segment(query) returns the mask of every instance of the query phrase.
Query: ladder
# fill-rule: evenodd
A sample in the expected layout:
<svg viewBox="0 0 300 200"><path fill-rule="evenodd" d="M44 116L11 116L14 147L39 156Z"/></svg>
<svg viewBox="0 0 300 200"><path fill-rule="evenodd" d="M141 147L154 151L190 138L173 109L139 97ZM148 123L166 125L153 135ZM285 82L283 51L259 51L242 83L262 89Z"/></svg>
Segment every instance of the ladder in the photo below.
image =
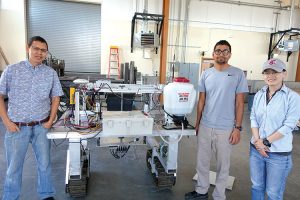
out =
<svg viewBox="0 0 300 200"><path fill-rule="evenodd" d="M119 50L118 46L110 46L109 60L108 73L108 78L110 78L112 76L116 77L117 76L119 80L120 78L120 67L119 54Z"/></svg>

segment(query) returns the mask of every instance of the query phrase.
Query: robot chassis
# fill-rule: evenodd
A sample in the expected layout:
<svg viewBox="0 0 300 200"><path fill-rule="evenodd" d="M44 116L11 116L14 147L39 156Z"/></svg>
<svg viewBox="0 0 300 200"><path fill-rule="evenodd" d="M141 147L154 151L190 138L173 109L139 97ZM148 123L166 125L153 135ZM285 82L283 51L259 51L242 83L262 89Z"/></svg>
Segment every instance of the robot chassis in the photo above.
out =
<svg viewBox="0 0 300 200"><path fill-rule="evenodd" d="M154 125L150 133L129 134L123 132L119 134L110 134L109 131L104 131L100 128L91 131L85 132L81 130L71 129L57 122L47 135L48 139L68 139L69 145L67 152L65 187L65 192L70 194L71 197L81 197L87 195L88 185L88 180L90 177L90 157L89 150L87 146L87 140L93 138L97 138L100 142L100 138L109 138L113 137L124 138L136 138L143 137L143 144L146 144L149 148L146 154L146 164L152 174L155 183L158 189L170 189L176 182L177 163L178 151L178 143L182 136L195 135L195 131L190 129L184 129L184 128L167 130L158 125ZM144 107L149 108L147 107L154 108L153 95L156 94L161 94L162 90L157 87L152 85L116 84L109 84L101 84L101 89L97 88L97 91L103 93L117 93L122 95L128 93L148 96L149 102ZM84 99L86 95L86 90L78 89L75 93L75 104L74 119L73 123L76 125L80 125L80 113L84 112L87 113L85 100L80 101L80 92L83 93L82 98ZM62 118L66 117L67 113L66 111L62 117ZM80 102L83 104L80 112ZM101 116L98 121L102 123ZM128 111L132 113L137 111ZM130 145L135 145L131 143Z"/></svg>

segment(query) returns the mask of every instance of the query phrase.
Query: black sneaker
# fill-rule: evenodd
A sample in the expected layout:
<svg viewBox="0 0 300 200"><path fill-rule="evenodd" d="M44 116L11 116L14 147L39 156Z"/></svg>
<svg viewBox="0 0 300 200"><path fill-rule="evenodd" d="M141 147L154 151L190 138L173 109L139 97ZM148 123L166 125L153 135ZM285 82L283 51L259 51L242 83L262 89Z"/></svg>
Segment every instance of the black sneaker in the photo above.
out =
<svg viewBox="0 0 300 200"><path fill-rule="evenodd" d="M191 192L185 194L185 200L208 200L208 193L202 194L198 193L195 191Z"/></svg>
<svg viewBox="0 0 300 200"><path fill-rule="evenodd" d="M47 197L49 198L42 199L45 200L56 200L52 197Z"/></svg>

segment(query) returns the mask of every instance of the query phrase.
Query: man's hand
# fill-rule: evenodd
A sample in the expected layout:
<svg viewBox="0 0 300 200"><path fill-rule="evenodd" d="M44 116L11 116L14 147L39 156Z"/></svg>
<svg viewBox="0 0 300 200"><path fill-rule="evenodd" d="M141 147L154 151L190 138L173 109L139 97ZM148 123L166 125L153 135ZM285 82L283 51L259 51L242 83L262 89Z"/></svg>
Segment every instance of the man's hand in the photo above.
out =
<svg viewBox="0 0 300 200"><path fill-rule="evenodd" d="M261 155L265 157L269 157L266 152L269 152L269 148L263 144L263 140L261 139L257 139L259 140L256 140L254 144L257 150Z"/></svg>
<svg viewBox="0 0 300 200"><path fill-rule="evenodd" d="M239 143L240 141L240 131L238 129L234 128L230 136L229 140L230 144L234 145Z"/></svg>
<svg viewBox="0 0 300 200"><path fill-rule="evenodd" d="M52 127L53 121L50 120L42 124L43 127L49 129Z"/></svg>
<svg viewBox="0 0 300 200"><path fill-rule="evenodd" d="M14 123L12 121L8 120L9 121L3 122L5 126L8 131L8 132L12 133L13 132L19 132L20 130L18 126Z"/></svg>

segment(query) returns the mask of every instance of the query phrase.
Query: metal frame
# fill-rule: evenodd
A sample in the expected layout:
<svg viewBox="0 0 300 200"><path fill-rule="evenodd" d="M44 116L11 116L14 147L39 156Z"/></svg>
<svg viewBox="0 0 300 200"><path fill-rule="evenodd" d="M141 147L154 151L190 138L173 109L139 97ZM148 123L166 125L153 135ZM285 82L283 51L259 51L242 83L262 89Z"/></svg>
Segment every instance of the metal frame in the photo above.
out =
<svg viewBox="0 0 300 200"><path fill-rule="evenodd" d="M131 53L133 53L133 45L134 39L135 25L137 20L150 21L158 22L157 23L156 30L160 37L162 31L163 15L155 14L143 13L135 12L135 13L132 20L131 27ZM157 49L156 47L156 51L157 53Z"/></svg>
<svg viewBox="0 0 300 200"><path fill-rule="evenodd" d="M84 196L86 194L80 191L87 191L87 185L85 180L87 176L84 172L84 165L83 163L84 157L83 153L87 150L87 139L92 138L124 137L131 138L144 137L145 139L143 143L148 145L151 150L152 148L151 160L147 160L152 174L155 174L156 178L160 180L157 185L159 187L166 187L165 182L167 181L167 187L169 188L175 184L176 179L178 152L178 144L182 136L195 135L195 130L191 129L185 129L165 130L160 126L154 125L153 128L152 133L144 133L137 135L127 134L121 131L118 135L108 133L100 130L93 131L88 134L81 134L75 130L71 131L62 125L55 124L51 130L47 134L48 139L68 139L69 143L66 165L66 178L65 182L66 186L66 191L72 196L72 191L76 191L73 196L80 195ZM151 98L153 94L162 92L163 91L156 86L146 85L133 85L111 84L110 87L103 87L100 92L109 93L126 93L145 94L150 95L150 100L149 104L152 105L153 103ZM160 137L163 137L170 142L163 144L167 149L167 153L165 154L160 151L160 144L156 139ZM79 95L77 90L74 95L79 103ZM79 105L74 105L78 107L76 112L78 116L81 111L79 109ZM158 168L157 165L158 161L160 164ZM78 193L77 188L81 188ZM129 144L134 146L134 143ZM74 181L76 185L74 188ZM78 121L79 117L75 120ZM67 111L63 116L67 114ZM89 156L88 161L89 163Z"/></svg>
<svg viewBox="0 0 300 200"><path fill-rule="evenodd" d="M156 167L154 158L157 157L163 167L166 174L173 174L176 181L177 168L179 139L180 135L186 136L191 135L195 135L195 130L190 129L182 130L166 130L161 128L159 129L156 127L151 134L144 135L146 143L152 151L152 159L147 161L151 166L151 173L156 175L157 179L159 176L159 172ZM65 183L67 189L71 181L80 181L84 178L82 172L83 165L82 160L82 156L83 152L87 147L87 139L93 137L97 138L106 137L104 138L113 137L126 137L135 138L143 136L141 135L136 136L134 135L125 135L121 133L119 136L117 135L102 134L104 133L95 131L88 135L80 134L76 131L68 132L66 128L60 127L56 127L47 134L48 139L69 139L69 144L66 163L66 170ZM159 151L159 142L155 139L162 136L166 137L171 142L167 146L168 150L167 152L167 156L163 156ZM69 192L69 189L65 190Z"/></svg>

